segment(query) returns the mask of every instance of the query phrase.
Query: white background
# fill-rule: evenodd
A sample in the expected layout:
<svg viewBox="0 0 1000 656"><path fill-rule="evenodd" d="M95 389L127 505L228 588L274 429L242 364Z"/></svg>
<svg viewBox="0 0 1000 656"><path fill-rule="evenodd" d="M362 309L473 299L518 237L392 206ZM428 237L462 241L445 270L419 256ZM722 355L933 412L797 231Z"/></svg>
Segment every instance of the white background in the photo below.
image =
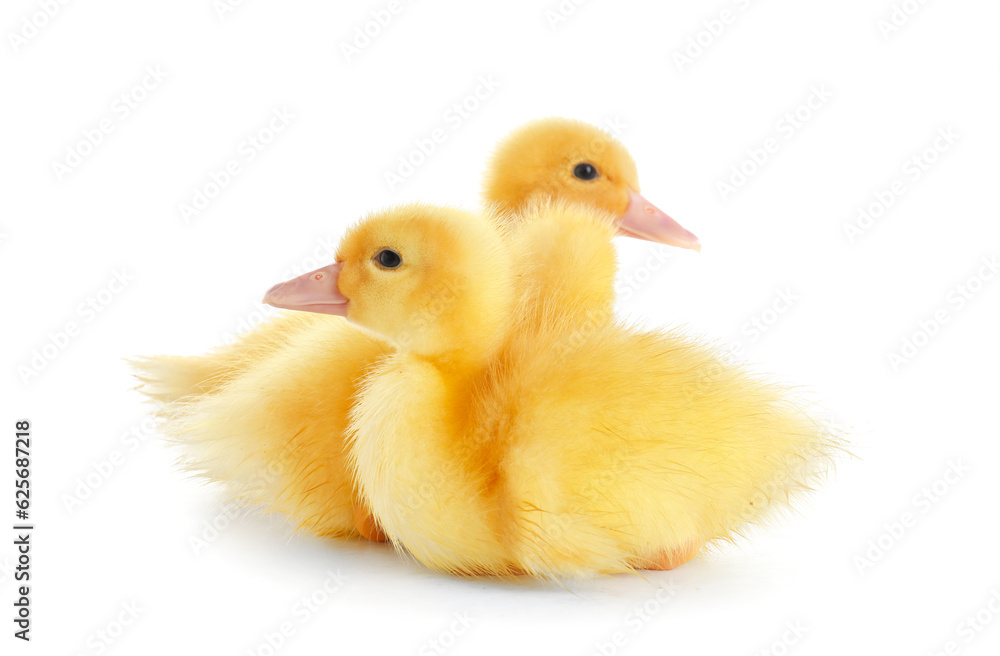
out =
<svg viewBox="0 0 1000 656"><path fill-rule="evenodd" d="M4 2L0 56L0 282L3 304L2 426L11 444L17 417L33 421L33 641L13 639L13 498L1 504L4 654L328 653L777 654L994 654L1000 646L997 391L1000 278L982 263L1000 254L996 197L1000 61L1000 5L986 1L907 3L893 30L891 0L703 2L562 2L565 21L552 18L560 3L404 1L368 45L348 58L343 49L387 3L249 2L221 14L211 0L159 3L100 0L67 3L46 20L35 1ZM184 477L149 426L123 357L145 354L202 352L262 318L261 293L299 268L329 263L323 244L367 211L412 198L476 207L483 164L494 142L523 121L553 114L616 124L637 162L645 195L702 237L702 255L621 239L621 314L651 324L680 323L730 344L763 370L809 390L850 435L854 455L790 518L675 570L558 586L448 578L403 560L383 545L293 535L279 520L225 507L217 490ZM437 127L448 137L393 190L384 177ZM204 210L185 223L181 210L232 159L241 170ZM263 129L276 109L295 116L250 162L240 143ZM4 449L0 489L12 497L13 446ZM752 174L731 194L719 190L741 164ZM112 127L94 148L77 145L103 123ZM152 90L137 90L148 68L166 75ZM847 230L870 205L877 216L849 237ZM53 170L79 148L87 155L66 173ZM266 638L286 624L293 632L273 651ZM773 151L761 165L745 162L770 140ZM500 86L472 101L481 77ZM120 95L145 96L125 115ZM478 105L458 122L452 105ZM816 88L829 98L801 110ZM920 345L894 364L907 339Z"/></svg>

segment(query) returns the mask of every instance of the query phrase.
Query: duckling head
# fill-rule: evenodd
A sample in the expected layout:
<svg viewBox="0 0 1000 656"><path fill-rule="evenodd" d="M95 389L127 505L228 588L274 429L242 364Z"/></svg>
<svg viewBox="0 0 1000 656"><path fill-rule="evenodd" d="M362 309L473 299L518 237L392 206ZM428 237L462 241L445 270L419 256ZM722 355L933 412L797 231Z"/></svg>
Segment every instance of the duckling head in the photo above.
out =
<svg viewBox="0 0 1000 656"><path fill-rule="evenodd" d="M636 164L626 148L607 132L584 122L561 118L548 118L529 123L511 133L497 148L487 168L484 197L502 211L517 213L538 199L554 198L602 209L616 217L619 234L700 251L701 245L697 237L640 195Z"/></svg>
<svg viewBox="0 0 1000 656"><path fill-rule="evenodd" d="M272 287L263 301L277 307L340 315L404 350L427 358L449 360L486 358L499 347L506 318L510 314L513 294L508 252L497 229L483 217L452 208L411 204L371 214L350 229L339 245L335 264Z"/></svg>

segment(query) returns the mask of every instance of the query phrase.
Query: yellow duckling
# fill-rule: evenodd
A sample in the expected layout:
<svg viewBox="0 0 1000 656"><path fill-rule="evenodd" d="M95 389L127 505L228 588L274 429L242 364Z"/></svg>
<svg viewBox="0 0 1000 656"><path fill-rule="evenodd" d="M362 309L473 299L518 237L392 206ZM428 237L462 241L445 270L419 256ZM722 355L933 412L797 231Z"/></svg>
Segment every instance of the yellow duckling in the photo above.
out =
<svg viewBox="0 0 1000 656"><path fill-rule="evenodd" d="M705 542L727 538L805 485L831 445L809 418L793 406L782 391L721 360L713 350L675 332L646 332L603 320L582 327L553 313L532 331L517 327L519 273L540 255L514 252L491 223L452 209L412 205L374 215L351 230L341 243L324 298L328 310L386 339L397 348L371 368L351 415L350 451L359 488L391 541L431 568L461 574L526 574L548 578L677 566L692 557ZM596 234L613 230L611 216L593 209L558 205L540 208L532 223L592 230ZM587 274L592 264L564 246L547 254L571 282Z"/></svg>
<svg viewBox="0 0 1000 656"><path fill-rule="evenodd" d="M280 307L318 312L285 314L237 342L203 357L159 357L137 361L144 392L158 402L167 435L183 445L188 468L227 485L232 495L294 519L302 529L321 535L346 535L357 529L368 538L380 536L349 476L343 439L348 413L366 371L391 350L387 344L339 318L324 316L322 304L313 304L312 296L331 276L330 268L324 268L283 284L280 302L273 294L269 300ZM578 242L571 252L581 253L592 235L532 224L530 209L552 196L599 207L617 217L617 233L695 249L701 248L697 238L639 195L635 163L623 146L604 132L583 122L548 118L520 128L500 145L489 164L484 198L497 222L510 226L510 237L523 253L545 253L569 238ZM596 260L592 272L574 281L565 280L558 267L524 267L523 305L557 308L557 291L573 281L578 287L571 295L570 307L584 322L612 316L614 253L608 244L616 229L607 225L592 250ZM520 321L542 320L525 311Z"/></svg>

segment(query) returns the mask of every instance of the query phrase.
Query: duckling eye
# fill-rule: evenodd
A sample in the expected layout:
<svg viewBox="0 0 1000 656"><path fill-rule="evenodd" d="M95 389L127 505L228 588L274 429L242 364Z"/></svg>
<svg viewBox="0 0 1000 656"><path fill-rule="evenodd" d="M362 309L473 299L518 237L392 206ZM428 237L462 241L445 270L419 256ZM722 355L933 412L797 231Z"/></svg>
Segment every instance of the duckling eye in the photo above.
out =
<svg viewBox="0 0 1000 656"><path fill-rule="evenodd" d="M381 267L388 269L393 269L399 267L402 262L401 256L393 250L389 249L383 249L377 254L375 259Z"/></svg>
<svg viewBox="0 0 1000 656"><path fill-rule="evenodd" d="M586 181L592 180L596 178L598 174L597 168L587 162L583 162L576 165L573 171L574 176L579 179Z"/></svg>

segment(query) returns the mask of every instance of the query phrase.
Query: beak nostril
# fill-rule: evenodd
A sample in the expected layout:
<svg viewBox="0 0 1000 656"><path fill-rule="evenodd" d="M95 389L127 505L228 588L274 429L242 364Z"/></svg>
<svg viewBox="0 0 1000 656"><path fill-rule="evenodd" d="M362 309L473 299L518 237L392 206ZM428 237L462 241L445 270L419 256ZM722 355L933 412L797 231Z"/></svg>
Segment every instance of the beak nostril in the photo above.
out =
<svg viewBox="0 0 1000 656"><path fill-rule="evenodd" d="M652 215L656 213L656 209L653 207L649 205L647 205L644 209L645 213Z"/></svg>
<svg viewBox="0 0 1000 656"><path fill-rule="evenodd" d="M323 278L323 274L316 274L314 277L315 280L322 280Z"/></svg>

